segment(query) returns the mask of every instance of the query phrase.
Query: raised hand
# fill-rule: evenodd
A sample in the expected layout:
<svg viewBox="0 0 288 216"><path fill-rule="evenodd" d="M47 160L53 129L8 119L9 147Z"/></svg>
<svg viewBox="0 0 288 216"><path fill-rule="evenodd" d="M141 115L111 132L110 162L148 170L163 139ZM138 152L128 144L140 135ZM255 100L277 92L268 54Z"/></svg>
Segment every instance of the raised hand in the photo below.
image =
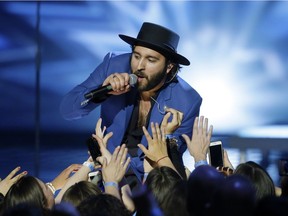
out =
<svg viewBox="0 0 288 216"><path fill-rule="evenodd" d="M51 182L53 186L54 186L56 190L61 189L67 182L69 178L71 173L78 171L82 166L82 164L72 164L66 168L56 177L55 177L53 181Z"/></svg>
<svg viewBox="0 0 288 216"><path fill-rule="evenodd" d="M102 118L99 118L96 124L95 130L95 134L92 134L92 137L96 139L99 145L102 156L103 156L107 159L108 163L111 159L112 154L108 151L107 146L108 140L113 136L113 132L107 133L109 134L104 135L106 130L106 126L103 127L103 129L101 128L102 122Z"/></svg>
<svg viewBox="0 0 288 216"><path fill-rule="evenodd" d="M183 117L183 113L172 108L167 108L165 111L167 112L163 118L162 122L161 123L161 128L164 127L165 129L166 134L173 134L175 130L176 130L180 127ZM172 116L173 116L171 121L169 123L168 120L172 114Z"/></svg>
<svg viewBox="0 0 288 216"><path fill-rule="evenodd" d="M6 178L1 181L0 182L0 193L1 193L5 196L12 185L16 182L21 178L26 175L27 175L27 171L24 171L16 175L17 172L20 171L21 167L19 166L18 166L10 172Z"/></svg>
<svg viewBox="0 0 288 216"><path fill-rule="evenodd" d="M185 140L186 141L188 150L190 154L194 159L196 161L202 160L206 160L212 134L213 130L213 125L209 126L209 130L208 127L208 118L205 118L205 120L204 120L204 116L201 116L200 119L196 116L193 127L193 132L191 140L190 139L186 134L181 135Z"/></svg>
<svg viewBox="0 0 288 216"><path fill-rule="evenodd" d="M125 144L122 144L120 148L120 146L116 147L110 160L109 163L105 157L99 157L100 162L102 163L102 174L104 182L115 182L119 183L121 181L125 174L127 168L130 162L130 157L127 158L128 149L127 149Z"/></svg>
<svg viewBox="0 0 288 216"><path fill-rule="evenodd" d="M166 142L165 129L163 126L160 130L158 123L154 124L152 121L151 124L152 138L145 127L143 125L143 131L146 138L148 142L148 149L142 144L138 144L138 147L142 150L146 157L145 157L149 163L153 166L151 163L155 163L160 159L164 157L168 156L167 146Z"/></svg>

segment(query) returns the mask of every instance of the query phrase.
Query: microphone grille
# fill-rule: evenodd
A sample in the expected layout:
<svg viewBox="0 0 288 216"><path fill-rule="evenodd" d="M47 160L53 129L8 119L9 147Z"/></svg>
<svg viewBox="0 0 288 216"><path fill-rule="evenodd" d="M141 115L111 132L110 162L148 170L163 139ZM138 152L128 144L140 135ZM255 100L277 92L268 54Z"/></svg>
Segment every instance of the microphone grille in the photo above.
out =
<svg viewBox="0 0 288 216"><path fill-rule="evenodd" d="M129 77L129 84L132 86L134 86L137 82L138 77L134 74L130 74Z"/></svg>

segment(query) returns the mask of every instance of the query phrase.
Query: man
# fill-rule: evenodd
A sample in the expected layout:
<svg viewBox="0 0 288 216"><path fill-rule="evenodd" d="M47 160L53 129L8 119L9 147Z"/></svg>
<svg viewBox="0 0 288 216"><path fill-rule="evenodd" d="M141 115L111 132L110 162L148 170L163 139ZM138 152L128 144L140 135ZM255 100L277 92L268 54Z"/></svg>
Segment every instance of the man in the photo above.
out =
<svg viewBox="0 0 288 216"><path fill-rule="evenodd" d="M156 122L161 123L166 109L172 108L180 112L173 113L173 118L177 118L179 114L179 126L174 133L169 135L169 138L173 139L181 156L187 148L186 144L180 138L182 134L187 134L190 138L195 117L199 115L202 98L196 91L177 75L180 65L189 65L190 63L188 59L176 52L180 36L174 32L161 26L152 23L144 22L136 38L120 34L119 37L132 46L132 52L122 54L108 53L101 64L95 69L85 81L70 91L64 98L61 104L60 110L64 118L69 120L79 118L88 114L97 107L101 105L101 117L103 120L102 124L107 127L107 132L113 131L113 135L108 146L109 151L113 152L114 148L122 143L126 143L129 153L132 158L130 166L140 181L143 175L143 160L144 154L136 145L140 143L147 147L147 141L143 135L142 126L145 126L151 135L150 122ZM101 88L101 86L110 86L111 90L105 94L99 95L88 100L84 97L93 90ZM137 77L137 82L136 87L130 86L130 75L134 73Z"/></svg>

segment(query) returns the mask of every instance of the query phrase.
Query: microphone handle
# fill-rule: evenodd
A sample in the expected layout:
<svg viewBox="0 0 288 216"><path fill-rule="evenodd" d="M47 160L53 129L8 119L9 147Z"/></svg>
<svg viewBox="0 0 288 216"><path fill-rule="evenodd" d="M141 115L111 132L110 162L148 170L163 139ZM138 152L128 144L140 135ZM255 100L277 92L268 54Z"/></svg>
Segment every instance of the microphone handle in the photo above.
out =
<svg viewBox="0 0 288 216"><path fill-rule="evenodd" d="M84 95L85 98L87 99L91 99L97 96L98 95L103 95L111 91L112 90L112 86L110 85L106 86L103 86L100 88L94 90Z"/></svg>

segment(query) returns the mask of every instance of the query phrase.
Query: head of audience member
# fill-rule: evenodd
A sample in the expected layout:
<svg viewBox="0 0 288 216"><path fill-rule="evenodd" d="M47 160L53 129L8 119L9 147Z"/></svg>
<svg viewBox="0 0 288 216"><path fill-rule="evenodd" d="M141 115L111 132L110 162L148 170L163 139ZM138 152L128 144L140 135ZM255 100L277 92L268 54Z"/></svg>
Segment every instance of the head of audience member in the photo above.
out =
<svg viewBox="0 0 288 216"><path fill-rule="evenodd" d="M55 201L54 200L54 196L52 192L45 183L44 183L39 179L32 176L24 176L18 180L15 184L11 186L4 199L3 208L6 209L12 208L17 205L21 204L25 204L25 205L37 208L50 209L54 206Z"/></svg>
<svg viewBox="0 0 288 216"><path fill-rule="evenodd" d="M163 204L165 198L172 190L175 186L175 184L181 180L182 179L178 173L170 167L163 166L161 167L156 167L150 171L146 179L145 184L147 186L148 190L152 193L156 200L160 208L163 210L164 207Z"/></svg>
<svg viewBox="0 0 288 216"><path fill-rule="evenodd" d="M144 184L139 187L133 192L133 202L135 206L136 210L136 216L161 216L163 215L163 211L160 208L154 196L150 190L148 190L147 186Z"/></svg>
<svg viewBox="0 0 288 216"><path fill-rule="evenodd" d="M5 209L0 215L5 216L50 216L50 209L44 209L41 207L33 206L32 208L30 204L23 203L19 203L21 204L14 205L13 207Z"/></svg>
<svg viewBox="0 0 288 216"><path fill-rule="evenodd" d="M272 179L268 173L263 167L256 163L252 161L247 161L249 162L242 163L238 165L234 171L234 174L242 175L245 176L250 179L250 180L253 184L255 189L256 189L256 201L260 200L261 199L266 196L274 196L275 194L275 186Z"/></svg>
<svg viewBox="0 0 288 216"><path fill-rule="evenodd" d="M186 180L182 180L178 182L177 182L173 188L172 188L170 193L165 197L162 205L163 207L163 212L165 216L176 216L174 215L181 216L186 216L190 215L188 214L186 202L187 198L187 182Z"/></svg>
<svg viewBox="0 0 288 216"><path fill-rule="evenodd" d="M101 193L103 194L94 195L89 197L80 203L81 204L77 207L80 214L80 215L85 216L132 216L132 214L119 199L109 194Z"/></svg>
<svg viewBox="0 0 288 216"><path fill-rule="evenodd" d="M224 179L224 175L217 171L214 167L207 165L201 165L194 169L191 173L188 179L187 186L187 209L190 215L206 215L209 210L211 206L212 198L219 185L223 184Z"/></svg>
<svg viewBox="0 0 288 216"><path fill-rule="evenodd" d="M252 216L254 212L255 204L255 190L251 181L247 177L236 174L232 174L234 175L227 176L222 184L218 186L218 187L213 197L212 206L210 210L210 215L214 215L231 216L229 215L238 216Z"/></svg>
<svg viewBox="0 0 288 216"><path fill-rule="evenodd" d="M102 192L99 187L95 184L91 182L85 181L81 181L73 185L69 188L67 189L62 198L61 202L65 202L70 203L76 207L85 199L90 196L95 195L101 194Z"/></svg>

